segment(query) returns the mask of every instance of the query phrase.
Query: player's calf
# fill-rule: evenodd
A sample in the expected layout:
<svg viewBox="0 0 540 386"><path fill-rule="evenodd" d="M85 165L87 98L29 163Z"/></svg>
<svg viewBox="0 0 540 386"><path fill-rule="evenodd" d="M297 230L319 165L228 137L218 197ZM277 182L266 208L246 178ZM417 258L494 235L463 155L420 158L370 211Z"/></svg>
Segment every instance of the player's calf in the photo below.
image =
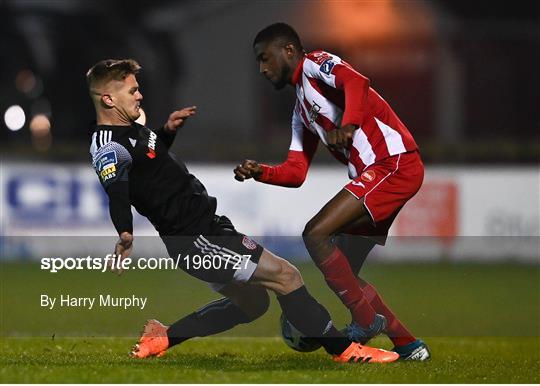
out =
<svg viewBox="0 0 540 386"><path fill-rule="evenodd" d="M260 286L248 284L231 283L218 290L218 292L230 299L232 303L236 306L250 319L249 322L253 321L265 314L269 307L270 303L270 299L267 290Z"/></svg>
<svg viewBox="0 0 540 386"><path fill-rule="evenodd" d="M216 334L230 329L240 324L250 323L265 313L268 308L269 302L268 296L265 291L254 291L255 295L248 292L253 288L245 287L244 292L247 297L242 298L236 294L229 294L232 298L227 297L213 301L200 309L188 315L172 324L168 330L167 334L169 339L169 347L179 344L193 337L204 337Z"/></svg>

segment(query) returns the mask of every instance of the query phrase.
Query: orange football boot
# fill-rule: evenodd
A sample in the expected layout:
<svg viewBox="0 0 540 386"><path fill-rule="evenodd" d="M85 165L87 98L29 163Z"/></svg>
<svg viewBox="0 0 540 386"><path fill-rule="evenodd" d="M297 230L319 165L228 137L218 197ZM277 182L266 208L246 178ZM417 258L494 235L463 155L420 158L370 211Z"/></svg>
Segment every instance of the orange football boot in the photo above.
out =
<svg viewBox="0 0 540 386"><path fill-rule="evenodd" d="M362 345L354 342L340 355L334 355L333 360L337 362L347 362L380 363L386 363L393 362L399 359L399 354L394 352Z"/></svg>
<svg viewBox="0 0 540 386"><path fill-rule="evenodd" d="M146 358L152 356L160 357L164 355L169 345L167 334L168 326L163 325L162 323L154 319L150 319L145 325L141 337L138 342L132 349L130 356L138 358Z"/></svg>

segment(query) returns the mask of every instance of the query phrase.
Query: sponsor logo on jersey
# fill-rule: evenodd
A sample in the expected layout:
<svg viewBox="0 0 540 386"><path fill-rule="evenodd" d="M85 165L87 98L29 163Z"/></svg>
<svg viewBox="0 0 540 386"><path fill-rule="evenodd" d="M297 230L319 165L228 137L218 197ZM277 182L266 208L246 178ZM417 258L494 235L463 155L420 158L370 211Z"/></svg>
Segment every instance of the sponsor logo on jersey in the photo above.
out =
<svg viewBox="0 0 540 386"><path fill-rule="evenodd" d="M372 182L375 178L376 175L374 171L372 170L367 170L361 174L361 179L364 181L368 182Z"/></svg>
<svg viewBox="0 0 540 386"><path fill-rule="evenodd" d="M116 166L114 165L109 165L109 166L100 172L100 177L103 182L110 179L115 177L116 175Z"/></svg>
<svg viewBox="0 0 540 386"><path fill-rule="evenodd" d="M336 63L331 60L333 59L327 59L320 67L320 71L328 75L330 75L331 72L335 64Z"/></svg>
<svg viewBox="0 0 540 386"><path fill-rule="evenodd" d="M110 179L116 177L116 172L117 156L114 150L106 153L99 157L96 163L96 169L102 182Z"/></svg>
<svg viewBox="0 0 540 386"><path fill-rule="evenodd" d="M351 181L352 185L364 187L365 189L365 185L362 182L358 181L352 181L352 183Z"/></svg>
<svg viewBox="0 0 540 386"><path fill-rule="evenodd" d="M154 132L150 131L149 139L148 144L148 151L146 154L147 157L151 159L153 159L156 157L156 153L155 151L157 135Z"/></svg>
<svg viewBox="0 0 540 386"><path fill-rule="evenodd" d="M242 242L242 243L247 249L251 250L255 250L257 246L257 244L247 236L244 236Z"/></svg>

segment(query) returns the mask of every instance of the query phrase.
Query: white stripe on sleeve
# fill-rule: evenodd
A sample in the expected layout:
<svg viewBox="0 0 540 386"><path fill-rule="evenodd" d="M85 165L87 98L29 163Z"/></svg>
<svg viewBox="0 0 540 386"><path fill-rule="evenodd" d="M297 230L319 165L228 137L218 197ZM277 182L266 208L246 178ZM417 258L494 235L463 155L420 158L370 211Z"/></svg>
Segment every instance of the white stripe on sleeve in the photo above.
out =
<svg viewBox="0 0 540 386"><path fill-rule="evenodd" d="M398 131L395 130L378 119L376 117L375 120L380 129L383 134L388 150L389 154L392 155L400 154L406 152L406 150L401 136Z"/></svg>

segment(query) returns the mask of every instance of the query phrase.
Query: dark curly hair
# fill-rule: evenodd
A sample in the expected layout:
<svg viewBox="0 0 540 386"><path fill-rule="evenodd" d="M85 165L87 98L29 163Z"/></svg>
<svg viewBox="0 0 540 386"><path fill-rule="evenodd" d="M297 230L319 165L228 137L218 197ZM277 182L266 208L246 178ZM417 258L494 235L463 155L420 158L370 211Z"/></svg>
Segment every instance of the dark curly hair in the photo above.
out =
<svg viewBox="0 0 540 386"><path fill-rule="evenodd" d="M280 22L268 26L260 31L256 36L253 42L253 46L261 42L266 43L275 42L273 41L280 40L285 44L292 43L299 51L303 51L303 47L300 39L297 33L294 28L289 25L285 23Z"/></svg>

